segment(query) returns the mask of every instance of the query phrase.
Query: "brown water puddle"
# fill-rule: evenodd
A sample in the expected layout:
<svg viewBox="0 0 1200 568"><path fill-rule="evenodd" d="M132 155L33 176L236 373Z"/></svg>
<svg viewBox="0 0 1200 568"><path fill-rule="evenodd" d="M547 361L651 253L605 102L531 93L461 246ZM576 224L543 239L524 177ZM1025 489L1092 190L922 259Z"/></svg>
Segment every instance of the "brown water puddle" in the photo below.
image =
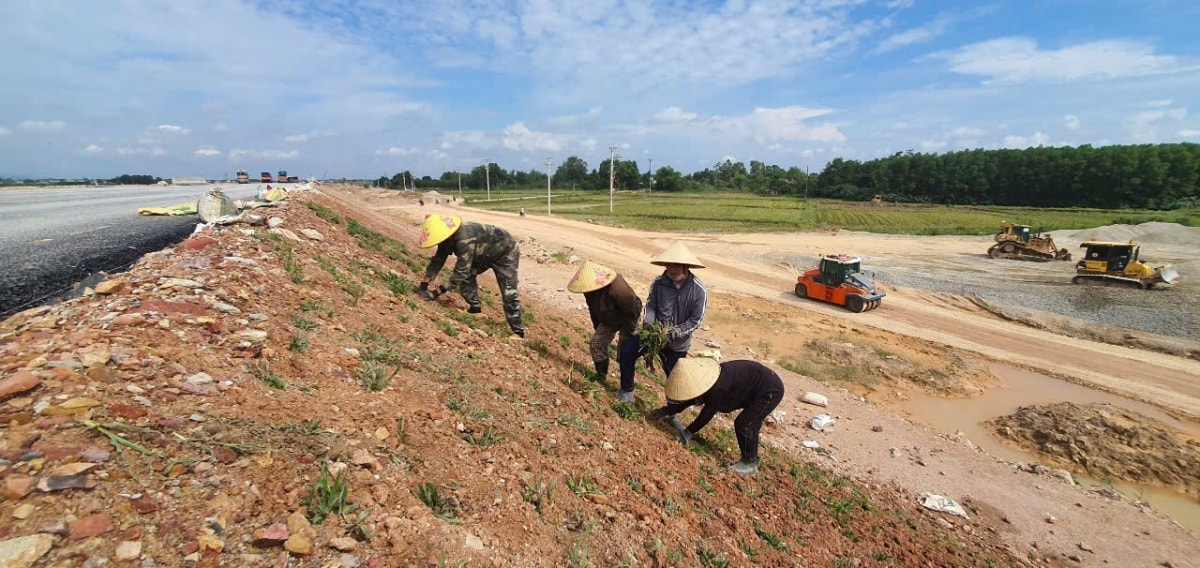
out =
<svg viewBox="0 0 1200 568"><path fill-rule="evenodd" d="M989 454L1006 461L1029 463L1040 461L1037 455L1005 445L982 425L986 421L1015 412L1018 407L1063 402L1086 403L1106 403L1142 414L1200 439L1200 424L1177 420L1153 406L1081 386L1041 374L1001 364L991 364L988 369L1003 381L1004 385L986 390L981 396L964 399L949 399L931 396L915 396L901 405L916 420L952 435L960 431L974 444ZM1146 502L1155 510L1171 518L1194 533L1200 535L1200 501L1181 493L1132 483L1107 482L1076 474L1076 480L1085 487L1112 488L1132 499Z"/></svg>

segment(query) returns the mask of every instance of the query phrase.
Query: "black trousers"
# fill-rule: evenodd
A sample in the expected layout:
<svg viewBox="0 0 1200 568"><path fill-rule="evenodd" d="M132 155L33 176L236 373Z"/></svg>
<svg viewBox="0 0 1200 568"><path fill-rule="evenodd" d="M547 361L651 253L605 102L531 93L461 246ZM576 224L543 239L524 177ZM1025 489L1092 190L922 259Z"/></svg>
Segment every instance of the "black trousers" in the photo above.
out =
<svg viewBox="0 0 1200 568"><path fill-rule="evenodd" d="M770 390L762 393L747 404L734 421L734 430L743 462L753 463L758 461L759 434L764 421L778 405L782 399L783 391Z"/></svg>

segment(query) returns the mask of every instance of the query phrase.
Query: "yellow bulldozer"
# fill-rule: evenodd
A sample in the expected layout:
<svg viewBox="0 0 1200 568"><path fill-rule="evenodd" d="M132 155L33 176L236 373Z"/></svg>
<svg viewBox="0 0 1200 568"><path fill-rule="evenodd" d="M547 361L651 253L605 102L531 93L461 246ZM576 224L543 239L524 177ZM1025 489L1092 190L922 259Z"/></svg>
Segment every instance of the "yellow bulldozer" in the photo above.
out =
<svg viewBox="0 0 1200 568"><path fill-rule="evenodd" d="M1152 268L1147 261L1139 260L1140 247L1133 240L1126 243L1104 242L1092 240L1080 244L1080 248L1085 248L1084 258L1076 264L1076 275L1071 281L1076 284L1143 289L1149 289L1160 283L1173 284L1179 277L1177 271L1170 264Z"/></svg>
<svg viewBox="0 0 1200 568"><path fill-rule="evenodd" d="M1044 262L1054 260L1070 261L1072 257L1070 251L1058 248L1051 237L1043 234L1039 231L1034 231L1031 226L1002 221L1001 230L994 237L995 244L988 249L987 254L993 258L1002 259L1012 259Z"/></svg>

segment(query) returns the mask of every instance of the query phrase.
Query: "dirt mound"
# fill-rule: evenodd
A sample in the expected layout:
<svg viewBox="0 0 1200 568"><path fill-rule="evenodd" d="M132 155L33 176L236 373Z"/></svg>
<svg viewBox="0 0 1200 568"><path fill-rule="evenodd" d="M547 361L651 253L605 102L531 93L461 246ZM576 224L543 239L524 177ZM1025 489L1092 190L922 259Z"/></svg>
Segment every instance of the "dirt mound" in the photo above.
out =
<svg viewBox="0 0 1200 568"><path fill-rule="evenodd" d="M1026 564L980 519L947 521L924 510L906 493L885 484L863 484L779 449L766 448L761 474L744 479L723 467L738 456L728 418L717 419L685 449L664 429L646 424L640 416L661 403L661 377L642 370L637 404L615 404L612 387L585 380L589 328L585 313L561 314L533 298L523 297L529 331L526 341L509 340L493 281L482 278L483 314L469 314L459 297L429 303L412 294L427 258L411 248L417 228L403 228L349 200L319 196L290 199L271 212L282 224L218 227L164 252L147 255L130 270L98 285L93 295L21 313L0 325L0 371L12 391L2 394L0 454L0 539L27 552L39 565L246 566L746 566L1006 566Z"/></svg>
<svg viewBox="0 0 1200 568"><path fill-rule="evenodd" d="M1079 243L1094 239L1107 242L1125 242L1130 240L1149 245L1183 245L1200 243L1200 228L1188 227L1177 223L1157 222L1148 222L1136 225L1117 224L1067 233L1061 236L1055 234L1056 241L1063 238L1063 246L1072 247Z"/></svg>
<svg viewBox="0 0 1200 568"><path fill-rule="evenodd" d="M1059 403L1051 405L1022 407L1015 413L987 422L1004 439L1045 456L1052 461L1101 480L1112 479L1144 483L1150 482L1200 495L1200 441L1186 438L1151 418L1106 404Z"/></svg>

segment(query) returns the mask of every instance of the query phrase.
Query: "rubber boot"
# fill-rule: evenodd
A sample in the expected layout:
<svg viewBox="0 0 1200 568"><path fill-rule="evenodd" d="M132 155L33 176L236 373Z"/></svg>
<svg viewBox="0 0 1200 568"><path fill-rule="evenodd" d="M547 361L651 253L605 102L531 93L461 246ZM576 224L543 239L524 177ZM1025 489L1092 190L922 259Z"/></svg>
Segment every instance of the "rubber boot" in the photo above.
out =
<svg viewBox="0 0 1200 568"><path fill-rule="evenodd" d="M610 362L608 359L601 361L594 361L595 369L595 374L592 379L594 381L604 383L606 380Z"/></svg>
<svg viewBox="0 0 1200 568"><path fill-rule="evenodd" d="M748 462L744 460L740 460L730 466L730 469L739 474L744 475L752 475L758 472L758 461Z"/></svg>

